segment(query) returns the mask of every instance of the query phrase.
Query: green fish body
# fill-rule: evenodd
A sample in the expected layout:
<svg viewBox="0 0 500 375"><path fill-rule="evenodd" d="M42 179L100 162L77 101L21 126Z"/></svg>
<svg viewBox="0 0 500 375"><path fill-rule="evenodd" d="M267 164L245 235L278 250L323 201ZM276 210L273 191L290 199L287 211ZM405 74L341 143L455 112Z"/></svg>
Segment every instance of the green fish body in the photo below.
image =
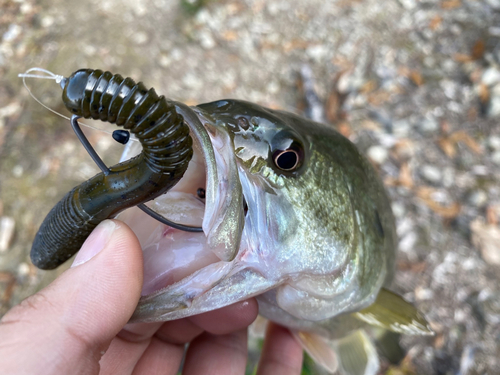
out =
<svg viewBox="0 0 500 375"><path fill-rule="evenodd" d="M339 366L346 373L357 374L374 373L378 367L375 349L361 327L376 326L400 333L431 334L425 321L413 307L396 295L385 290L393 280L396 243L394 219L386 192L371 164L350 141L328 126L310 121L290 113L268 109L248 102L233 100L222 100L190 108L177 103L177 109L190 127L195 146L195 156L182 181L167 194L153 203L162 214L180 221L178 199L191 203L191 219L197 215L198 219L187 223L202 225L205 233L187 234L164 228L154 230L152 224L146 223L137 211L126 212L122 218L136 229L145 253L146 288L132 320L146 322L172 320L212 310L252 297L257 297L261 315L291 329L307 351L326 368L333 372ZM186 272L188 262L172 256L172 247L199 262ZM345 354L354 350L367 359L359 366ZM206 190L206 197L202 203L195 195L201 186ZM160 255L166 259L163 265L159 259ZM170 267L177 272L162 271ZM127 152L127 158L138 150Z"/></svg>

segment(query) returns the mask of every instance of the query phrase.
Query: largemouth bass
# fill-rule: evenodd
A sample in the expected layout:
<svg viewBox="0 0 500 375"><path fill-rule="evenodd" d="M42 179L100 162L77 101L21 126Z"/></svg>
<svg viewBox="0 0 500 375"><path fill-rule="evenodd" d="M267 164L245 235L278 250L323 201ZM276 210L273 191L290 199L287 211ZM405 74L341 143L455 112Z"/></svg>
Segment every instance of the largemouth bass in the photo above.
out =
<svg viewBox="0 0 500 375"><path fill-rule="evenodd" d="M125 211L118 218L128 223L138 236L144 251L145 273L143 295L131 322L149 322L173 320L209 311L252 297L257 297L260 315L290 329L309 354L330 371L340 370L350 374L375 374L378 368L377 355L363 328L370 325L405 334L432 334L425 321L414 308L400 297L386 290L393 278L396 244L394 220L386 193L372 166L350 141L328 126L307 120L290 113L268 109L251 103L235 100L223 100L193 107L175 103L176 108L189 126L194 143L194 155L184 176L169 192L150 202L150 207L173 221L203 228L203 233L188 233L160 224L135 207ZM139 142L130 142L123 156L124 161L140 152Z"/></svg>

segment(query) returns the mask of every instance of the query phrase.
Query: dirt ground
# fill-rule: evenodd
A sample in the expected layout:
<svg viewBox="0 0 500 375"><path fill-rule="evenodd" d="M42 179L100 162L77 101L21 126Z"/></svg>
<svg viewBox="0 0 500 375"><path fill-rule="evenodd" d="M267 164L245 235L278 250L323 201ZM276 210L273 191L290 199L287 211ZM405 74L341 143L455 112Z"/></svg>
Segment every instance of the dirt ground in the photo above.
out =
<svg viewBox="0 0 500 375"><path fill-rule="evenodd" d="M392 199L400 243L394 289L416 305L426 316L437 335L433 337L404 337L401 344L409 352L402 366L383 369L386 374L500 374L500 157L500 0L282 0L150 0L94 0L87 2L71 0L0 0L0 315L61 273L39 271L28 261L31 242L46 213L71 188L98 172L70 129L69 122L47 111L29 96L17 74L36 66L64 75L85 67L100 68L141 80L166 96L192 105L224 98L238 98L303 114L304 106L298 76L304 64L313 70L316 92L320 99L319 118L337 128L367 154L381 174ZM64 114L59 88L53 81L26 80L37 97L46 105ZM122 149L106 133L91 131L87 134L109 165L115 163Z"/></svg>

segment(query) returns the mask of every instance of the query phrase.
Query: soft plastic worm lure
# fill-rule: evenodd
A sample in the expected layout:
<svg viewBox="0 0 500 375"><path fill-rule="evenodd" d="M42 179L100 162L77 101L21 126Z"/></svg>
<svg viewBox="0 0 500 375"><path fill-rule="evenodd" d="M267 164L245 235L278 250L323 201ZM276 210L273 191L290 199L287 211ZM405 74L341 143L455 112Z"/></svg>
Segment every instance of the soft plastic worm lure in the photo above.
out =
<svg viewBox="0 0 500 375"><path fill-rule="evenodd" d="M157 197L172 188L182 177L192 156L192 142L188 128L182 116L176 112L175 106L167 101L163 96L158 96L153 89L148 89L141 83L136 84L132 79L99 70L83 69L75 72L68 78L60 79L65 106L73 113L72 124L75 130L79 129L77 121L78 117L98 119L121 126L130 131L141 142L143 149L142 153L136 157L108 169L104 164L98 164L103 172L74 188L52 209L43 222L35 238L31 252L32 263L42 269L54 269L64 262L77 252L91 231L102 221L117 214L124 209L141 204ZM93 150L87 149L94 159Z"/></svg>

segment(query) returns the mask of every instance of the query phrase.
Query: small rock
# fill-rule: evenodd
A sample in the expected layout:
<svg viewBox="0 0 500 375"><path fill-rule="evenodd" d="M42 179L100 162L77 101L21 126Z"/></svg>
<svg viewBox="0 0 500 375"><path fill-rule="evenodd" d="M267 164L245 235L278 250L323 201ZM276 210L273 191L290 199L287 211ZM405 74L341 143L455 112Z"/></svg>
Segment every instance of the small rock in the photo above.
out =
<svg viewBox="0 0 500 375"><path fill-rule="evenodd" d="M451 186L455 185L455 170L451 167L446 167L443 172L443 186L447 188L451 187Z"/></svg>
<svg viewBox="0 0 500 375"><path fill-rule="evenodd" d="M410 260L414 262L418 259L414 250L414 247L418 240L418 235L414 232L410 232L400 239L399 246L398 245L399 250L406 254Z"/></svg>
<svg viewBox="0 0 500 375"><path fill-rule="evenodd" d="M440 170L436 167L431 165L425 165L421 168L420 172L423 178L432 183L437 183L441 181L442 179L442 174Z"/></svg>
<svg viewBox="0 0 500 375"><path fill-rule="evenodd" d="M493 96L490 101L489 109L488 112L488 116L491 117L495 117L500 116L500 96Z"/></svg>
<svg viewBox="0 0 500 375"><path fill-rule="evenodd" d="M488 139L487 143L488 145L491 149L496 151L500 150L500 137L498 136L490 136Z"/></svg>
<svg viewBox="0 0 500 375"><path fill-rule="evenodd" d="M8 250L11 244L14 237L15 226L15 222L13 218L5 216L0 218L0 254Z"/></svg>
<svg viewBox="0 0 500 375"><path fill-rule="evenodd" d="M449 80L445 79L447 80L442 80L440 83L441 88L442 88L444 93L449 99L454 100L455 100L458 87L458 85L454 82L451 80Z"/></svg>
<svg viewBox="0 0 500 375"><path fill-rule="evenodd" d="M147 33L143 31L140 31L133 33L132 38L133 42L138 45L143 45L147 42L149 38Z"/></svg>
<svg viewBox="0 0 500 375"><path fill-rule="evenodd" d="M411 129L411 125L409 121L405 120L397 120L399 121L394 121L392 125L393 127L393 132L396 137L401 138L406 138L408 135Z"/></svg>
<svg viewBox="0 0 500 375"><path fill-rule="evenodd" d="M489 264L500 265L500 228L495 225L485 223L482 219L476 219L470 223L470 227L472 235L471 238L472 244L479 249L484 260Z"/></svg>
<svg viewBox="0 0 500 375"><path fill-rule="evenodd" d="M2 39L6 42L10 42L17 38L20 34L22 30L22 29L19 25L15 24L11 24L3 35Z"/></svg>
<svg viewBox="0 0 500 375"><path fill-rule="evenodd" d="M497 68L493 67L489 67L491 68L486 69L483 74L481 80L483 84L488 86L492 86L500 82L500 72Z"/></svg>
<svg viewBox="0 0 500 375"><path fill-rule="evenodd" d="M433 118L425 118L419 125L420 130L425 133L431 133L437 131L439 128L439 123Z"/></svg>
<svg viewBox="0 0 500 375"><path fill-rule="evenodd" d="M412 10L416 8L417 4L415 0L399 0L399 1L404 8L410 10Z"/></svg>
<svg viewBox="0 0 500 375"><path fill-rule="evenodd" d="M488 28L488 30L489 34L493 36L500 37L500 27L498 27L492 26Z"/></svg>
<svg viewBox="0 0 500 375"><path fill-rule="evenodd" d="M199 36L200 43L203 48L208 50L214 48L216 44L211 34L208 30L204 30L200 32L198 38Z"/></svg>
<svg viewBox="0 0 500 375"><path fill-rule="evenodd" d="M500 0L486 0L486 1L492 8L496 10L500 10Z"/></svg>
<svg viewBox="0 0 500 375"><path fill-rule="evenodd" d="M399 202L393 202L391 206L393 213L396 218L400 218L404 217L405 213L405 208L403 204Z"/></svg>
<svg viewBox="0 0 500 375"><path fill-rule="evenodd" d="M42 17L41 22L40 22L42 27L48 29L46 28L50 28L53 25L55 21L54 17L53 17L49 15L46 15Z"/></svg>
<svg viewBox="0 0 500 375"><path fill-rule="evenodd" d="M476 176L481 176L486 177L490 175L491 173L486 165L474 165L471 169L472 174Z"/></svg>
<svg viewBox="0 0 500 375"><path fill-rule="evenodd" d="M482 190L476 190L469 195L468 201L472 206L477 207L481 207L485 206L488 200L488 195Z"/></svg>
<svg viewBox="0 0 500 375"><path fill-rule="evenodd" d="M306 54L312 59L317 62L319 62L323 61L328 52L328 48L323 45L315 45L317 46L312 46L307 48L306 50Z"/></svg>
<svg viewBox="0 0 500 375"><path fill-rule="evenodd" d="M432 290L431 289L427 289L419 286L415 290L415 298L418 300L429 300L433 298L434 296L434 294Z"/></svg>
<svg viewBox="0 0 500 375"><path fill-rule="evenodd" d="M26 277L29 273L30 269L29 265L25 262L21 262L23 263L20 263L17 269L17 270L18 277L22 277L20 278Z"/></svg>
<svg viewBox="0 0 500 375"><path fill-rule="evenodd" d="M500 166L500 151L497 151L493 153L491 157L492 162L497 165Z"/></svg>
<svg viewBox="0 0 500 375"><path fill-rule="evenodd" d="M18 178L22 176L24 172L24 168L20 165L16 165L12 170L12 174L16 177Z"/></svg>
<svg viewBox="0 0 500 375"><path fill-rule="evenodd" d="M386 160L388 156L388 150L381 146L376 145L370 147L367 152L368 157L375 163L379 165L384 163Z"/></svg>

